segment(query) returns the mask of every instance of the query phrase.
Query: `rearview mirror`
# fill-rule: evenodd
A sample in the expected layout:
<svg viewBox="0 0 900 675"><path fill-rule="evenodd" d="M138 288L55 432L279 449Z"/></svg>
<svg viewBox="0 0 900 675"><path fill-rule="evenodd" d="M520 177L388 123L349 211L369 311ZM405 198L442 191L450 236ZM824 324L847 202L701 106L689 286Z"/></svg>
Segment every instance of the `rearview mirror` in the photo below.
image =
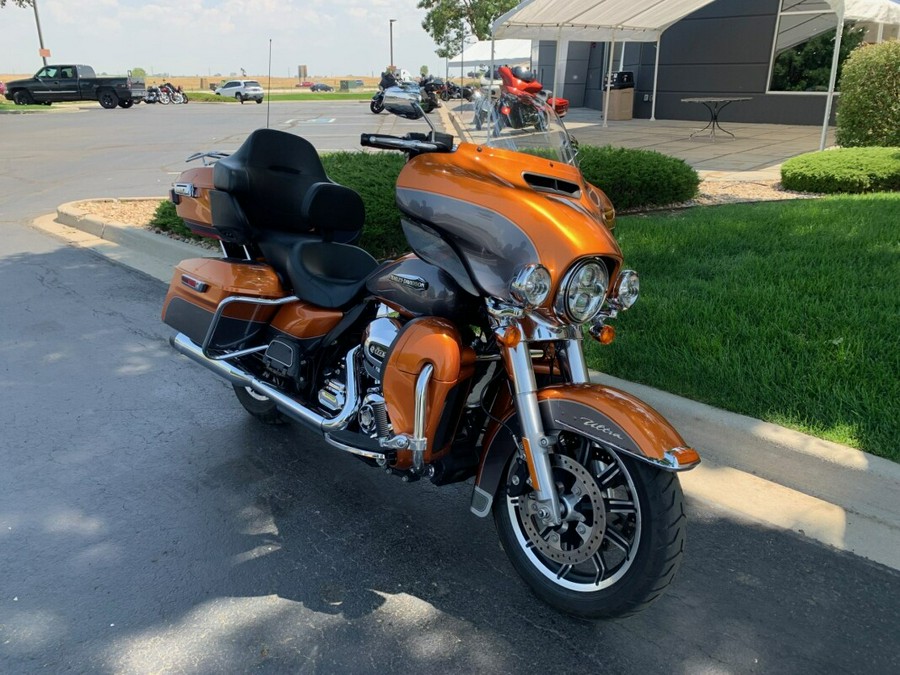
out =
<svg viewBox="0 0 900 675"><path fill-rule="evenodd" d="M421 105L421 98L417 88L405 88L397 86L385 89L383 102L385 110L392 114L408 119L414 120L422 118L424 115Z"/></svg>

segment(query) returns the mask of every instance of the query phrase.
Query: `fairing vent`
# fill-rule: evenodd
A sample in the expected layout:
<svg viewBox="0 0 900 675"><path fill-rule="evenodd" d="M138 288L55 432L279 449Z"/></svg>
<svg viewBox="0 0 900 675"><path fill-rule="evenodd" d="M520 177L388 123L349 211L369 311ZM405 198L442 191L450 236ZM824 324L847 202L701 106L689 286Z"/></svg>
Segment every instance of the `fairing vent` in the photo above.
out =
<svg viewBox="0 0 900 675"><path fill-rule="evenodd" d="M530 173L524 173L523 177L527 184L534 189L538 191L555 193L576 198L580 198L580 186L574 183L558 179L553 177Z"/></svg>

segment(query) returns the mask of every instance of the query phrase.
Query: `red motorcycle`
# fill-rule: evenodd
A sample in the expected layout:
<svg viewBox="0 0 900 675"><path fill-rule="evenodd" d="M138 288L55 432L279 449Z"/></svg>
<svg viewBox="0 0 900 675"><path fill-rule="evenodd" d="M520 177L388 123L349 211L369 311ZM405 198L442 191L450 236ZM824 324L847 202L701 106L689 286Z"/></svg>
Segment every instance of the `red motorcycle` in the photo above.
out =
<svg viewBox="0 0 900 675"><path fill-rule="evenodd" d="M474 123L477 130L481 130L490 116L495 132L504 127L523 129L533 126L537 129L546 128L547 118L542 113L540 108L531 104L530 99L537 98L552 108L558 117L564 117L568 110L569 104L567 99L552 97L530 70L517 66L511 68L507 66L501 66L496 70L502 81L499 97L492 102L483 96L476 102Z"/></svg>

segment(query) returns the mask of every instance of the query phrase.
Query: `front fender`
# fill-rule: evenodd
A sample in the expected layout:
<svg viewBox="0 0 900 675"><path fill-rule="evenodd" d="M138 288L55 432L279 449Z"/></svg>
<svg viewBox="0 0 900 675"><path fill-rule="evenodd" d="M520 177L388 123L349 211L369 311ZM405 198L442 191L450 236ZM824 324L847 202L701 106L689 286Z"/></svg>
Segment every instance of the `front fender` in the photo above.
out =
<svg viewBox="0 0 900 675"><path fill-rule="evenodd" d="M571 431L585 436L610 449L633 457L667 471L684 471L695 467L700 461L699 453L687 446L683 439L667 420L649 405L621 390L597 384L571 384L542 388L537 393L544 431ZM476 479L471 509L477 516L486 516L502 479L503 469L516 447L510 434L498 425L486 433L481 463ZM514 408L508 408L499 418L509 423L515 414Z"/></svg>

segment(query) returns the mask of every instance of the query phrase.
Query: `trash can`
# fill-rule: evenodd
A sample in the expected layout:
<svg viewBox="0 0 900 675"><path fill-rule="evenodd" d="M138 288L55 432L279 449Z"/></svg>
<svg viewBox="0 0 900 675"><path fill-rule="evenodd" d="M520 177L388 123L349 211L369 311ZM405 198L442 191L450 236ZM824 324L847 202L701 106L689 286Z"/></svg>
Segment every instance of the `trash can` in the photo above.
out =
<svg viewBox="0 0 900 675"><path fill-rule="evenodd" d="M608 93L609 108L606 119L619 121L624 120L631 120L633 117L633 106L634 88L628 88L626 89L611 89ZM607 99L606 92L604 89L604 103Z"/></svg>
<svg viewBox="0 0 900 675"><path fill-rule="evenodd" d="M609 83L609 109L606 119L619 121L633 119L634 76L633 71L619 71L612 73L612 77L604 76L603 95L606 102L606 95L607 83Z"/></svg>

